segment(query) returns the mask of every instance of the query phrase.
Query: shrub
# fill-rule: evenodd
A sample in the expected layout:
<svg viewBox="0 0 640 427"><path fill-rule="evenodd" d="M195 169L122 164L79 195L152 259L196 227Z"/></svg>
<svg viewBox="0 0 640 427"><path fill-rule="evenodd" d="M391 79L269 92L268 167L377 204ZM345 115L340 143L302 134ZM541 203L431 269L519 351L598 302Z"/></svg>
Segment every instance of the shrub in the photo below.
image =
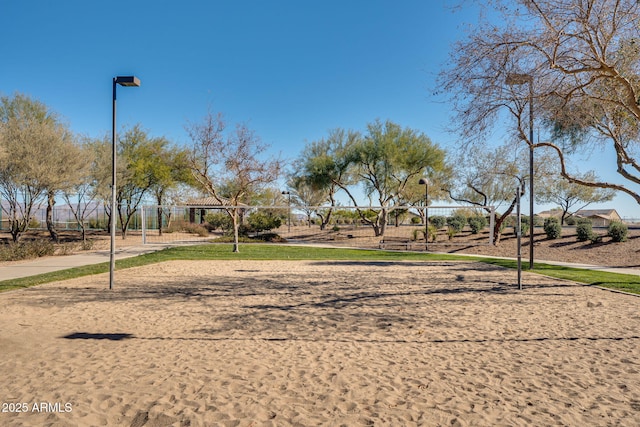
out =
<svg viewBox="0 0 640 427"><path fill-rule="evenodd" d="M257 237L255 237L259 240L267 242L276 243L281 243L286 242L286 240L276 233L264 233Z"/></svg>
<svg viewBox="0 0 640 427"><path fill-rule="evenodd" d="M530 217L526 215L521 215L521 225L522 235L528 235L530 230L531 230L531 226Z"/></svg>
<svg viewBox="0 0 640 427"><path fill-rule="evenodd" d="M454 239L453 238L457 233L457 231L453 228L449 228L447 231L448 239L450 240Z"/></svg>
<svg viewBox="0 0 640 427"><path fill-rule="evenodd" d="M10 243L6 245L0 245L0 261L12 261L30 259L46 256L51 256L55 254L55 245L49 240L39 240L35 241L26 241L15 243Z"/></svg>
<svg viewBox="0 0 640 427"><path fill-rule="evenodd" d="M594 233L593 232L589 240L593 243L601 243L602 241L602 236L598 235Z"/></svg>
<svg viewBox="0 0 640 427"><path fill-rule="evenodd" d="M80 246L81 250L87 251L93 249L95 244L95 240L91 239L87 239L82 242L81 242Z"/></svg>
<svg viewBox="0 0 640 427"><path fill-rule="evenodd" d="M252 231L258 232L266 231L279 228L282 224L282 220L280 217L272 215L268 213L262 212L254 212L248 216L247 221L251 227Z"/></svg>
<svg viewBox="0 0 640 427"><path fill-rule="evenodd" d="M89 229L93 229L100 230L98 229L104 230L108 230L108 221L107 221L103 219L93 218L88 221L88 227Z"/></svg>
<svg viewBox="0 0 640 427"><path fill-rule="evenodd" d="M206 237L209 233L206 227L202 225L184 221L174 221L165 231L166 233L181 232L186 232L192 234L196 234L202 237Z"/></svg>
<svg viewBox="0 0 640 427"><path fill-rule="evenodd" d="M543 227L548 239L559 239L562 233L562 228L560 224L560 220L554 217L550 217L545 219Z"/></svg>
<svg viewBox="0 0 640 427"><path fill-rule="evenodd" d="M580 221L576 219L577 218L573 216L569 216L565 218L565 221L566 225L572 226L577 224Z"/></svg>
<svg viewBox="0 0 640 427"><path fill-rule="evenodd" d="M412 216L410 222L414 225L418 224L422 221L421 220L419 217L415 216Z"/></svg>
<svg viewBox="0 0 640 427"><path fill-rule="evenodd" d="M215 213L209 213L205 215L206 227L211 231L218 229L227 230L232 228L232 221L228 214L223 212L217 212Z"/></svg>
<svg viewBox="0 0 640 427"><path fill-rule="evenodd" d="M529 218L528 216L521 215L521 236L527 235L530 229ZM517 236L517 218L515 218L513 226L514 230L514 235Z"/></svg>
<svg viewBox="0 0 640 427"><path fill-rule="evenodd" d="M472 234L477 234L488 225L488 221L487 221L486 217L485 217L481 215L475 215L468 218L468 223L471 229Z"/></svg>
<svg viewBox="0 0 640 427"><path fill-rule="evenodd" d="M612 221L608 227L608 231L607 235L615 242L623 242L627 240L628 234L628 229L627 225L619 221Z"/></svg>
<svg viewBox="0 0 640 427"><path fill-rule="evenodd" d="M450 230L454 231L456 234L461 231L467 223L467 219L465 216L459 215L454 215L446 219L446 223Z"/></svg>
<svg viewBox="0 0 640 427"><path fill-rule="evenodd" d="M592 220L588 218L581 218L577 220L576 226L577 240L582 242L593 239L594 235L592 228Z"/></svg>
<svg viewBox="0 0 640 427"><path fill-rule="evenodd" d="M437 228L432 224L431 223L428 227L428 232L431 242L436 242L438 237L438 228Z"/></svg>
<svg viewBox="0 0 640 427"><path fill-rule="evenodd" d="M438 229L442 228L446 225L447 221L447 220L444 216L440 216L436 215L429 218L429 223Z"/></svg>

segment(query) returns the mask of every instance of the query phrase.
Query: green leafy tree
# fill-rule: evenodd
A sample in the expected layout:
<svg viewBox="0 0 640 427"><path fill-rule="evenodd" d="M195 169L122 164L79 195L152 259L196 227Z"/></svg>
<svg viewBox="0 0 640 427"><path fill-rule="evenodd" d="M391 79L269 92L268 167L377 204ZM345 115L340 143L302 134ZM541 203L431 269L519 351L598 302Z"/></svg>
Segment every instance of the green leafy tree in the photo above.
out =
<svg viewBox="0 0 640 427"><path fill-rule="evenodd" d="M370 205L375 203L382 208L377 211L374 220L367 216L362 208L357 209L362 221L372 227L377 237L385 234L388 215L399 202L408 187L425 175L434 175L446 169L445 153L424 134L409 128L403 128L390 121L382 122L378 120L368 125L364 136L352 131L346 132L339 129L332 131L327 141L314 146L323 146L322 150L305 150L304 173L311 183L325 189L334 186L345 192L354 206L361 206L354 193L354 186L358 185L363 188Z"/></svg>
<svg viewBox="0 0 640 427"><path fill-rule="evenodd" d="M9 220L12 239L18 241L22 233L28 229L35 208L43 199L47 201L47 224L53 240L57 240L57 233L54 228L51 214L56 193L76 182L79 176L77 172L81 161L73 136L67 128L47 106L24 95L18 94L12 97L0 97L0 152L4 153L4 160L0 165L0 192L8 204L8 208L2 207L6 212Z"/></svg>
<svg viewBox="0 0 640 427"><path fill-rule="evenodd" d="M149 190L154 196L157 207L157 227L161 236L162 230L163 218L169 216L170 212L163 207L166 203L168 197L172 195L172 190L176 190L182 185L195 185L189 164L189 155L188 151L171 145L165 140L160 140L160 144L154 144L149 151L149 158L151 165L151 179L153 182Z"/></svg>
<svg viewBox="0 0 640 427"><path fill-rule="evenodd" d="M325 217L320 207L328 202L335 207L335 200L333 195L335 192L335 186L330 186L326 187L314 185L304 174L304 169L299 158L294 163L293 168L294 172L290 174L287 183L288 191L291 191L292 203L294 204L306 214L308 227L311 227L313 214L320 215L323 221ZM326 223L321 220L321 229L326 228Z"/></svg>
<svg viewBox="0 0 640 427"><path fill-rule="evenodd" d="M351 156L353 160L354 173L358 181L363 185L366 195L381 207L374 222L362 216L362 219L373 227L376 236L384 235L387 223L388 213L392 210L392 206L399 201L398 196L404 193L408 185L418 181L421 176L432 175L446 168L445 157L445 151L441 149L424 134L409 128L402 128L397 124L390 121L382 122L378 120L367 125L367 132L357 145L352 146Z"/></svg>
<svg viewBox="0 0 640 427"><path fill-rule="evenodd" d="M541 203L555 203L562 209L560 224L565 224L566 217L573 214L591 204L611 201L615 195L615 191L610 189L587 186L566 180L556 175L548 175L536 192L536 200ZM580 180L597 181L597 177L594 171L590 171L580 176Z"/></svg>
<svg viewBox="0 0 640 427"><path fill-rule="evenodd" d="M336 205L336 194L340 189L350 195L349 188L355 183L352 171L351 147L358 142L360 137L359 133L351 130L347 131L338 128L330 131L327 138L307 144L296 164L300 165L297 176L311 191L326 195L326 200L329 204L328 208L314 209L314 213L321 219L320 229L324 230L331 221L332 215Z"/></svg>
<svg viewBox="0 0 640 427"><path fill-rule="evenodd" d="M117 147L117 153L118 159L116 172L117 176L116 197L117 210L116 214L119 221L123 239L126 239L128 229L132 220L137 214L141 203L151 194L153 189L166 189L162 184L172 164L171 159L168 155L169 143L165 137L150 137L147 132L138 124L118 134ZM92 174L95 184L96 192L104 202L110 221L117 219L110 210L111 154L111 138L107 136L102 139L94 140L91 145L95 155L95 160L92 166Z"/></svg>

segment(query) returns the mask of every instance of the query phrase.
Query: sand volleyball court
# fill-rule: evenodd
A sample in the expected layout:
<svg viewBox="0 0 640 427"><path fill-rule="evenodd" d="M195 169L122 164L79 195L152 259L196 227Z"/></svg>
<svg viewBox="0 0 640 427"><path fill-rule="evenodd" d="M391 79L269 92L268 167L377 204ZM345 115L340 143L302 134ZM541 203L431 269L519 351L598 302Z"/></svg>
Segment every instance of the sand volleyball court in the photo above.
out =
<svg viewBox="0 0 640 427"><path fill-rule="evenodd" d="M2 380L0 426L314 426L318 425L463 426L640 426L640 298L524 273L524 291L515 289L515 272L471 262L423 262L259 261L177 261L116 272L116 289L108 291L108 275L94 276L0 294L0 376Z"/></svg>

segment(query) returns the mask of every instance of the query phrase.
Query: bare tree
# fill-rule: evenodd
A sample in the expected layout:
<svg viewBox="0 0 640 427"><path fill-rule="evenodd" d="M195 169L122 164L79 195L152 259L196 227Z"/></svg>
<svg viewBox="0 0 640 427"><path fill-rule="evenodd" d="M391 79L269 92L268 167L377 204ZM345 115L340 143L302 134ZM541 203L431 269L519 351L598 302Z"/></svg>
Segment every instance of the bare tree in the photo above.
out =
<svg viewBox="0 0 640 427"><path fill-rule="evenodd" d="M93 158L94 152L90 145L85 144L80 147L78 155L78 163L76 172L78 179L74 184L62 190L62 194L65 201L69 207L81 231L82 241L86 242L86 219L97 210L98 204L96 201L97 195L96 190L96 186L91 175L91 167L93 163Z"/></svg>
<svg viewBox="0 0 640 427"><path fill-rule="evenodd" d="M237 125L230 135L225 134L226 126L221 114L215 115L209 111L202 122L189 124L185 127L193 143L190 161L193 176L203 189L223 207L232 220L234 233L233 252L239 252L239 223L241 204L248 202L250 194L275 181L279 176L282 166L281 160L277 159L266 160L262 158L268 146L262 143L252 130L242 124Z"/></svg>
<svg viewBox="0 0 640 427"><path fill-rule="evenodd" d="M514 122L515 136L533 148L546 147L554 151L559 161L561 175L570 182L624 192L640 203L640 194L636 187L640 182L637 143L640 136L640 68L640 27L636 24L640 18L640 3L634 0L492 0L484 3L493 10L494 21L483 20L469 35L452 50L450 67L441 73L441 82L445 90L452 94L455 106L454 128L469 141L480 140L494 129L502 111L508 111ZM621 182L609 182L571 172L571 154L585 151L587 144L603 144L611 146L616 154L616 166ZM538 127L549 133L543 142L532 141L526 111L530 100L534 102ZM529 85L509 86L507 77L516 73L529 76Z"/></svg>
<svg viewBox="0 0 640 427"><path fill-rule="evenodd" d="M521 150L506 145L493 149L486 147L479 147L475 150L461 154L457 159L456 178L448 190L450 197L455 201L477 206L494 206L502 212L496 216L493 233L494 243L496 246L500 241L504 222L512 214L517 202L516 187L520 187L520 196L525 194L525 180L528 174ZM504 209L500 208L505 205Z"/></svg>

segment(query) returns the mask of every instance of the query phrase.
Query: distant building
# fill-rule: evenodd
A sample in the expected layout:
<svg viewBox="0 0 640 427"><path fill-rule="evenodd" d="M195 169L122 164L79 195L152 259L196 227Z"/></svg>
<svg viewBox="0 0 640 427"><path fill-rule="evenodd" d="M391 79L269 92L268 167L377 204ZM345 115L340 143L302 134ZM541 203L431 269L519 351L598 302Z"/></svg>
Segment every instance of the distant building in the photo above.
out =
<svg viewBox="0 0 640 427"><path fill-rule="evenodd" d="M189 221L192 223L198 223L203 224L205 221L205 216L208 211L213 209L218 212L225 206L227 207L231 206L231 201L225 198L219 198L225 204L221 204L216 198L209 196L210 197L197 198L191 199L187 201L187 206L189 206ZM242 223L245 209L240 209L240 219ZM238 206L249 207L248 205L240 203Z"/></svg>
<svg viewBox="0 0 640 427"><path fill-rule="evenodd" d="M553 209L551 210L543 211L536 214L536 216L540 217L545 219L551 217L561 218L563 211L560 209Z"/></svg>
<svg viewBox="0 0 640 427"><path fill-rule="evenodd" d="M593 226L600 227L606 227L613 221L622 221L622 219L615 209L595 209L591 210L580 210L575 213L574 216L580 218L589 218L593 221Z"/></svg>

